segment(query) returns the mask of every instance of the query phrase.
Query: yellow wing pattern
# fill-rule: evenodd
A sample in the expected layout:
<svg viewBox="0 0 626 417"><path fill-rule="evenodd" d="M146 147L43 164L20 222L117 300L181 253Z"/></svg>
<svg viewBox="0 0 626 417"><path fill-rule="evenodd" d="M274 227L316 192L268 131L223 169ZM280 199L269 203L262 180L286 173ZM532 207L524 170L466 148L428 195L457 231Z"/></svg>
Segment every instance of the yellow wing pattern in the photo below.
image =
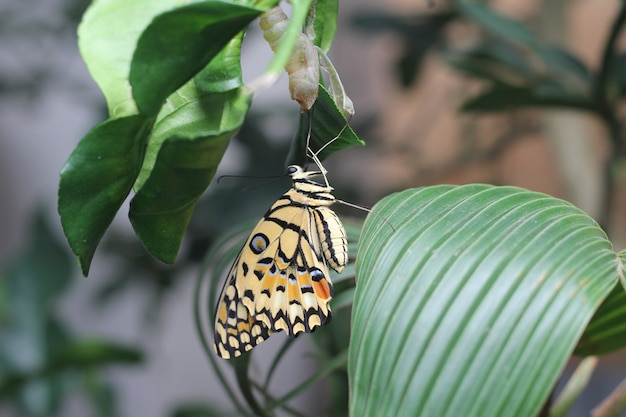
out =
<svg viewBox="0 0 626 417"><path fill-rule="evenodd" d="M217 306L215 328L215 348L218 355L224 358L236 357L251 349L274 333L283 330L292 338L302 332L312 332L319 326L329 322L331 318L329 302L333 294L328 265L340 273L347 262L347 246L346 233L338 217L328 206L334 203L331 187L318 184L309 179L320 172L305 171L299 166L290 166L289 170L293 183L293 188L279 198L255 227L230 270Z"/></svg>

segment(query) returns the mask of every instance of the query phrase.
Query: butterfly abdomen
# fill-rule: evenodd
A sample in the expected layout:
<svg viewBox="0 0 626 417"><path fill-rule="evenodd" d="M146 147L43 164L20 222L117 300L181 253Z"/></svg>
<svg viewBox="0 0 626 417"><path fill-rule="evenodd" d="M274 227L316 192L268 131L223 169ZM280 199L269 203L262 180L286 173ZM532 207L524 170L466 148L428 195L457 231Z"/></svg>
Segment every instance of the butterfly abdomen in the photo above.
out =
<svg viewBox="0 0 626 417"><path fill-rule="evenodd" d="M332 210L326 207L318 207L315 212L315 218L318 231L320 235L320 239L324 256L329 265L338 273L341 273L348 261L348 255L346 231L338 217Z"/></svg>

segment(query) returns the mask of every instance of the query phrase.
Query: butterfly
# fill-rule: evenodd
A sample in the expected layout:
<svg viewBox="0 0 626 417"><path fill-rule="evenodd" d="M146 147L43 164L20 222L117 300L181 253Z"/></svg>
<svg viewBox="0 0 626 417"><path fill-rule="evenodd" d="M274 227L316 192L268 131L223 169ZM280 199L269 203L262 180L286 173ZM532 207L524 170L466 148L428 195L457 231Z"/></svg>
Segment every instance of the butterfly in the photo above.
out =
<svg viewBox="0 0 626 417"><path fill-rule="evenodd" d="M329 267L340 273L347 263L348 259L346 232L339 218L329 207L336 201L325 175L326 171L307 171L298 165L290 165L287 171L292 181L292 187L275 202L255 227L234 262L228 274L217 305L214 332L214 347L219 356L226 359L239 356L250 350L276 332L284 331L292 338L303 332L312 332L318 327L331 321L330 301L333 295L333 288L329 272ZM319 184L311 178L323 176L325 184Z"/></svg>

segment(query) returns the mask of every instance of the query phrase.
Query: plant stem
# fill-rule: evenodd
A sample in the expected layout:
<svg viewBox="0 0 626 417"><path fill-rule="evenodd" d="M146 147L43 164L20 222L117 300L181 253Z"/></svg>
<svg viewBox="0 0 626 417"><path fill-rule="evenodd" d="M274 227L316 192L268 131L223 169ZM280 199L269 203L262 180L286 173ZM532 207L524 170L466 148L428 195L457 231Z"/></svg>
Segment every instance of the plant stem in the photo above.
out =
<svg viewBox="0 0 626 417"><path fill-rule="evenodd" d="M622 3L621 8L613 23L603 52L601 66L597 78L595 86L594 96L597 106L597 112L607 126L609 139L612 146L612 150L605 164L604 175L604 194L602 198L602 208L598 221L603 229L608 233L610 222L610 215L613 204L614 185L613 168L616 161L621 157L624 150L624 145L621 133L622 131L622 125L614 110L613 101L610 95L609 76L613 66L615 57L615 45L626 20L626 3Z"/></svg>
<svg viewBox="0 0 626 417"><path fill-rule="evenodd" d="M614 21L603 52L600 70L599 71L596 86L596 98L598 102L604 104L604 107L610 109L609 102L607 81L612 68L615 55L615 45L622 28L626 20L626 3L623 4L617 16Z"/></svg>
<svg viewBox="0 0 626 417"><path fill-rule="evenodd" d="M620 416L622 411L626 410L626 378L617 386L613 392L600 403L597 407L592 410L591 415L593 417L616 417Z"/></svg>

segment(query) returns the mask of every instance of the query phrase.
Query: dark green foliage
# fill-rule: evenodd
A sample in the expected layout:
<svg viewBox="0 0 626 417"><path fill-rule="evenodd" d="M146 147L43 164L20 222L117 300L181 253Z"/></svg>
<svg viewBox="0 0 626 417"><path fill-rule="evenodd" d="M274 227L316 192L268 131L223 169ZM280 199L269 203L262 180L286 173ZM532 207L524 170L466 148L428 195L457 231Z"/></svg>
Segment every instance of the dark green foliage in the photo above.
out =
<svg viewBox="0 0 626 417"><path fill-rule="evenodd" d="M101 415L116 416L116 406L111 388L101 379L99 372L102 368L113 365L134 365L142 362L142 353L133 347L102 340L84 339L73 336L67 326L56 314L55 305L73 282L74 270L68 253L51 231L42 214L38 213L34 219L30 232L28 245L18 257L4 269L0 283L0 389L0 411L11 406L24 417L54 417L66 400L75 396L75 386L82 386L91 406Z"/></svg>

